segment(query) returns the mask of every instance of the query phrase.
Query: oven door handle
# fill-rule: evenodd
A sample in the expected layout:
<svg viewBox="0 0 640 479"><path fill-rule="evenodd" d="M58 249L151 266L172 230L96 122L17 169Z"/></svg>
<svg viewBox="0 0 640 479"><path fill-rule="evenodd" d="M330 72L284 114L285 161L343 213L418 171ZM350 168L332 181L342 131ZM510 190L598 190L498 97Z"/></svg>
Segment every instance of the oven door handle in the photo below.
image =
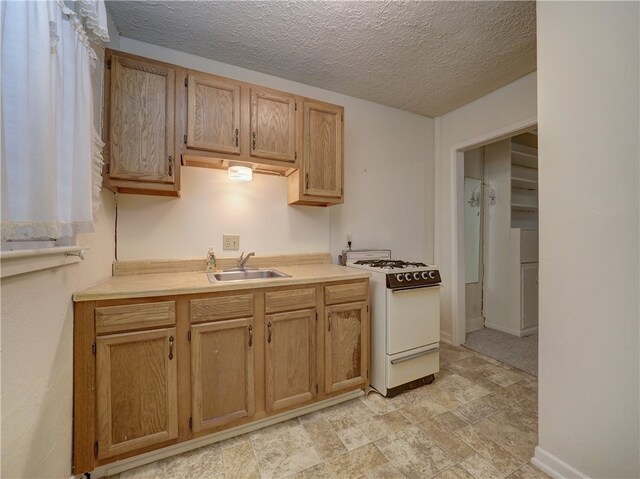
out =
<svg viewBox="0 0 640 479"><path fill-rule="evenodd" d="M418 289L433 288L439 287L442 285L438 284L434 284L432 285L423 285L408 287L390 289L392 293L400 292L405 291L409 291Z"/></svg>
<svg viewBox="0 0 640 479"><path fill-rule="evenodd" d="M391 364L393 365L414 359L420 357L437 352L441 351L440 350L439 346L435 346L437 347L416 353L400 358L391 360Z"/></svg>

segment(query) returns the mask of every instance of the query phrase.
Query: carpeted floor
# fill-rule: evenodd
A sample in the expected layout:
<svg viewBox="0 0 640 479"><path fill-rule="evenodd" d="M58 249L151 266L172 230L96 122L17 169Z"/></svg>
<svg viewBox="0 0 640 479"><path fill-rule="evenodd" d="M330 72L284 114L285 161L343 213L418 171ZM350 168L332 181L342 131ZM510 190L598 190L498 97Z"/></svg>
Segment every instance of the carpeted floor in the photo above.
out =
<svg viewBox="0 0 640 479"><path fill-rule="evenodd" d="M536 376L538 375L538 333L521 338L509 334L486 328L466 334L466 341L462 346L515 367Z"/></svg>

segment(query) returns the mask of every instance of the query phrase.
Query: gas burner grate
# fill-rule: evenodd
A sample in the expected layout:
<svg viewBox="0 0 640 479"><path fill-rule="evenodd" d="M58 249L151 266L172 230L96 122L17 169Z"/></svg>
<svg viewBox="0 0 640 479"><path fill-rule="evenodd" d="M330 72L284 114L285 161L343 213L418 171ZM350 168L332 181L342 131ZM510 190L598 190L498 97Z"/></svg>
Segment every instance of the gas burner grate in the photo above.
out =
<svg viewBox="0 0 640 479"><path fill-rule="evenodd" d="M400 260L357 260L355 264L386 269L400 269L410 267L426 267L429 265L419 262L408 262Z"/></svg>

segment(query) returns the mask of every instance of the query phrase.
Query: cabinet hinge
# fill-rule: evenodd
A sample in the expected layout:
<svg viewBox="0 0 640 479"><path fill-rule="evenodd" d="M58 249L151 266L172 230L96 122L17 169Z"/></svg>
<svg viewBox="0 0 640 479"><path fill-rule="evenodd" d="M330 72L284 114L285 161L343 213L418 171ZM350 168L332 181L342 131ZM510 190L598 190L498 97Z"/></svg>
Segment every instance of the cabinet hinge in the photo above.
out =
<svg viewBox="0 0 640 479"><path fill-rule="evenodd" d="M98 441L94 442L94 455L97 456L98 454L98 442L96 442Z"/></svg>
<svg viewBox="0 0 640 479"><path fill-rule="evenodd" d="M189 77L185 76L184 83L185 87L188 87L188 78Z"/></svg>
<svg viewBox="0 0 640 479"><path fill-rule="evenodd" d="M318 384L315 384L315 391L317 395L319 391L319 387Z"/></svg>
<svg viewBox="0 0 640 479"><path fill-rule="evenodd" d="M298 109L297 106L297 102L295 102L295 111L299 110Z"/></svg>
<svg viewBox="0 0 640 479"><path fill-rule="evenodd" d="M184 144L187 144L187 136L186 134L183 136L183 140Z"/></svg>
<svg viewBox="0 0 640 479"><path fill-rule="evenodd" d="M191 416L189 419L189 429L191 430L193 425L193 421Z"/></svg>
<svg viewBox="0 0 640 479"><path fill-rule="evenodd" d="M298 160L297 159L297 151L295 151L294 155L294 159Z"/></svg>
<svg viewBox="0 0 640 479"><path fill-rule="evenodd" d="M315 312L315 319L317 322L318 318L318 314L319 313Z"/></svg>
<svg viewBox="0 0 640 479"><path fill-rule="evenodd" d="M188 333L188 341L191 341L192 337L192 334L190 330Z"/></svg>
<svg viewBox="0 0 640 479"><path fill-rule="evenodd" d="M94 342L92 345L92 354L95 355L96 355L96 345Z"/></svg>
<svg viewBox="0 0 640 479"><path fill-rule="evenodd" d="M367 305L367 312L369 312L369 305Z"/></svg>
<svg viewBox="0 0 640 479"><path fill-rule="evenodd" d="M107 68L110 69L111 69L111 59L110 57L107 61Z"/></svg>

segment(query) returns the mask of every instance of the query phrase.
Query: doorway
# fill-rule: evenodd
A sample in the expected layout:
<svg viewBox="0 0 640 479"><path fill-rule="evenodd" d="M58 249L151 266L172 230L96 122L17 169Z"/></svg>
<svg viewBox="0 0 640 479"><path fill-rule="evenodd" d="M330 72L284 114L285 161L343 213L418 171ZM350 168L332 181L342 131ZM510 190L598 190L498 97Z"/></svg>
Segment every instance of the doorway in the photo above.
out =
<svg viewBox="0 0 640 479"><path fill-rule="evenodd" d="M538 236L537 137L536 128L464 152L464 196L465 304L465 337L464 346L533 374L537 374Z"/></svg>

